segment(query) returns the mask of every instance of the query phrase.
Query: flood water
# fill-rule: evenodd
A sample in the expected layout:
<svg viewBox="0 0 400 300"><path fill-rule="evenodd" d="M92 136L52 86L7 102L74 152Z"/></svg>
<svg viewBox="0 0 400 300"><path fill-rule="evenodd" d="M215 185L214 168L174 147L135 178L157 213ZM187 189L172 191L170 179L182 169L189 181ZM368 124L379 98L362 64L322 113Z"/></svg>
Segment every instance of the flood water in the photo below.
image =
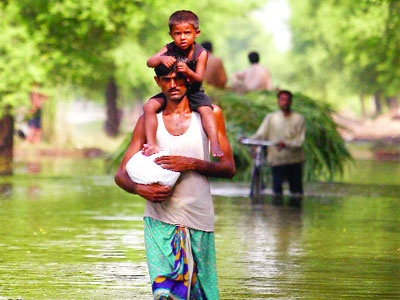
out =
<svg viewBox="0 0 400 300"><path fill-rule="evenodd" d="M261 203L255 204L249 200L247 184L219 181L212 184L216 214L216 239L220 294L221 299L400 299L400 162L387 162L359 161L347 171L342 181L334 184L313 183L307 185L302 207L272 205L268 192ZM144 251L142 215L145 201L136 196L127 194L114 185L112 175L104 175L102 159L43 158L40 163L18 161L13 177L0 177L0 299L57 299L70 300L93 299L97 300L152 299Z"/></svg>

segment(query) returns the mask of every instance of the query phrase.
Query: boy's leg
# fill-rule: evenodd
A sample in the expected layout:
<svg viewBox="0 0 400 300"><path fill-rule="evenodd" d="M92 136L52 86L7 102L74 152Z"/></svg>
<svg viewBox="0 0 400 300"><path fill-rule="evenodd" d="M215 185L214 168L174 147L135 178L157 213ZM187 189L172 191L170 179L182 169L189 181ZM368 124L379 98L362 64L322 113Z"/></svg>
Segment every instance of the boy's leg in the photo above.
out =
<svg viewBox="0 0 400 300"><path fill-rule="evenodd" d="M156 134L158 123L156 115L157 111L164 105L164 99L162 94L157 94L159 95L154 96L147 101L144 105L143 109L144 113L145 132L146 138L146 142L143 146L143 154L147 156L159 152L159 149L156 142Z"/></svg>
<svg viewBox="0 0 400 300"><path fill-rule="evenodd" d="M197 91L193 91L191 90L188 94L189 104L191 109L200 113L203 127L210 141L211 153L213 157L220 157L224 154L222 150L219 145L218 138L217 126L215 118L213 111L211 99L204 92L203 86Z"/></svg>
<svg viewBox="0 0 400 300"><path fill-rule="evenodd" d="M211 107L207 106L201 106L197 108L197 110L200 114L203 127L210 141L210 145L211 151L213 157L220 157L224 154L218 143L218 137L217 126L214 114L213 115L213 110Z"/></svg>

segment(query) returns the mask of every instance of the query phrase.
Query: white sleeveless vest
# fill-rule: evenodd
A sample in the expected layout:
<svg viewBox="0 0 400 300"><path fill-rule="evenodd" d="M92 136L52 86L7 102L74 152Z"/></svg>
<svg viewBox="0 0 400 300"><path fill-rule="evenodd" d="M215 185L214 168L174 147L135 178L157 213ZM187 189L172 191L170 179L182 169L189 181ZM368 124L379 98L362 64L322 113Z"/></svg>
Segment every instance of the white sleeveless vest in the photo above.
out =
<svg viewBox="0 0 400 300"><path fill-rule="evenodd" d="M182 173L175 186L172 195L164 202L154 203L147 200L144 215L166 223L183 226L210 232L214 231L214 210L208 178L196 172L190 171ZM158 123L157 134L157 143L161 150L165 150L171 155L176 155L196 158L209 161L209 141L203 129L200 116L197 112L192 112L190 125L183 135L175 136L171 135L166 129L163 120L162 113L157 114Z"/></svg>

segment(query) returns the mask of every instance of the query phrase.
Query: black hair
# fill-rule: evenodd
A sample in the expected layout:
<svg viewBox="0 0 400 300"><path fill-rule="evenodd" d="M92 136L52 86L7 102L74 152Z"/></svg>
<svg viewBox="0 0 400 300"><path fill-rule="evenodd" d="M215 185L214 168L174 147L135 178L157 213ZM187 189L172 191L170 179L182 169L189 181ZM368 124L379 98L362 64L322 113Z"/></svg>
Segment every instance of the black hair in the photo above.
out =
<svg viewBox="0 0 400 300"><path fill-rule="evenodd" d="M254 52L250 52L248 55L248 58L250 62L250 63L254 64L252 63L258 63L259 61L259 56L258 52L252 51Z"/></svg>
<svg viewBox="0 0 400 300"><path fill-rule="evenodd" d="M167 67L163 64L158 64L154 69L155 73L157 77L165 76L175 71L176 67L175 63L172 67L169 68Z"/></svg>
<svg viewBox="0 0 400 300"><path fill-rule="evenodd" d="M188 23L192 25L197 31L199 28L199 19L197 15L191 11L185 10L181 10L173 13L170 17L168 23L170 31L173 29L173 26L179 24L184 23Z"/></svg>
<svg viewBox="0 0 400 300"><path fill-rule="evenodd" d="M290 101L292 101L293 95L290 91L286 90L280 90L277 94L277 98L279 98L281 94L287 94L289 98Z"/></svg>
<svg viewBox="0 0 400 300"><path fill-rule="evenodd" d="M212 43L208 41L206 41L201 44L203 48L205 48L207 51L212 52L213 50Z"/></svg>

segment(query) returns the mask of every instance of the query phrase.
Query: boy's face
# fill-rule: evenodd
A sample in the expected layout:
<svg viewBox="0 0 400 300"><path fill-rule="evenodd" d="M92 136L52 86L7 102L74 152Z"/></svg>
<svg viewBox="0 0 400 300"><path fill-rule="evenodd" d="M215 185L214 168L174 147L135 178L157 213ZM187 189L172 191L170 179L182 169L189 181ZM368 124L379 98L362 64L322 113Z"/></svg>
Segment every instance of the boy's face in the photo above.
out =
<svg viewBox="0 0 400 300"><path fill-rule="evenodd" d="M193 45L195 40L200 34L200 30L196 30L193 25L192 25L188 23L179 23L181 24L174 25L172 29L169 33L173 40L176 46L183 50L187 50L189 48Z"/></svg>

